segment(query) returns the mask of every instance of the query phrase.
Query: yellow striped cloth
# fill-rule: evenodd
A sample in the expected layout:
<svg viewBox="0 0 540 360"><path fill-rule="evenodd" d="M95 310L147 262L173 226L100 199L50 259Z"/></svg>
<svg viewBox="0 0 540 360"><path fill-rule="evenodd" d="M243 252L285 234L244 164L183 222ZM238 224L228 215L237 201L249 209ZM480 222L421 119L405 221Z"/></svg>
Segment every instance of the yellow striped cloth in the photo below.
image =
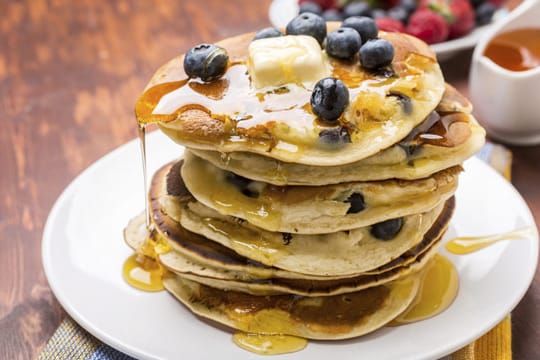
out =
<svg viewBox="0 0 540 360"><path fill-rule="evenodd" d="M47 344L37 360L130 360L130 357L102 343L84 330L68 316L61 324ZM512 360L511 343L511 327L510 314L505 319L489 332L467 346L444 358L444 360ZM510 180L511 166L511 153L501 145L487 143L477 156L491 165Z"/></svg>

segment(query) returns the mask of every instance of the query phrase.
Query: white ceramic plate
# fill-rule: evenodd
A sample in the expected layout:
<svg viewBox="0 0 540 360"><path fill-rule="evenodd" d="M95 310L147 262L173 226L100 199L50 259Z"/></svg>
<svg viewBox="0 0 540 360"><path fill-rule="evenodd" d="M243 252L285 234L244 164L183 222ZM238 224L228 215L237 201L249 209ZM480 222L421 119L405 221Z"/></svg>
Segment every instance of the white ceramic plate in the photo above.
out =
<svg viewBox="0 0 540 360"><path fill-rule="evenodd" d="M432 45L432 49L437 53L439 61L446 60L459 51L474 47L482 35L488 31L491 25L485 25L474 29L474 30L465 36L455 39ZM285 27L290 20L298 14L298 0L273 0L269 9L269 18L273 26L280 28ZM507 11L501 8L494 16L494 22L506 15Z"/></svg>
<svg viewBox="0 0 540 360"><path fill-rule="evenodd" d="M96 162L71 183L54 205L46 225L43 238L43 261L46 275L57 298L69 314L88 331L104 342L128 354L141 359L197 359L201 358L252 359L260 357L240 349L232 343L230 334L195 317L166 292L150 293L134 290L123 281L121 273L122 263L132 252L123 242L122 231L128 220L143 210L142 178L138 142L132 141ZM336 342L310 342L305 350L293 355L271 356L275 360L294 357L298 359L373 359L429 359L443 356L470 342L490 329L515 307L529 286L536 268L538 248L538 237L535 231L535 238L502 242L478 252L464 256L449 256L458 270L461 284L457 298L450 308L434 318L401 327L385 328L358 339ZM479 160L473 158L466 164L457 195L457 207L449 235L481 235L505 232L525 226L535 226L530 211L516 190L493 170ZM148 136L149 168L151 173L167 161L180 156L182 149L157 132Z"/></svg>

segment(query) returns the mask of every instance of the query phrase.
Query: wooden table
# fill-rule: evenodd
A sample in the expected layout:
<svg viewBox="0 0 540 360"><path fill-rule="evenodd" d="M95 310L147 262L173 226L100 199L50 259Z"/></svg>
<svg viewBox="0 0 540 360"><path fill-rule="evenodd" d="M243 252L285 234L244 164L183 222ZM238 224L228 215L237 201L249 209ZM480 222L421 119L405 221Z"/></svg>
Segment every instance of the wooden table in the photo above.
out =
<svg viewBox="0 0 540 360"><path fill-rule="evenodd" d="M133 113L134 102L153 73L161 64L197 43L204 41L212 42L228 36L259 29L268 26L267 11L270 0L233 0L129 1L5 0L0 3L0 110L2 128L0 138L0 359L28 359L36 357L65 315L48 286L42 268L40 243L43 227L52 204L61 192L78 173L106 153L136 136L136 128ZM540 359L540 276L537 271L534 283L513 313L514 347L515 359ZM535 147L514 148L514 183L529 204L538 223L540 216L540 147ZM470 51L442 64L448 81L466 93Z"/></svg>

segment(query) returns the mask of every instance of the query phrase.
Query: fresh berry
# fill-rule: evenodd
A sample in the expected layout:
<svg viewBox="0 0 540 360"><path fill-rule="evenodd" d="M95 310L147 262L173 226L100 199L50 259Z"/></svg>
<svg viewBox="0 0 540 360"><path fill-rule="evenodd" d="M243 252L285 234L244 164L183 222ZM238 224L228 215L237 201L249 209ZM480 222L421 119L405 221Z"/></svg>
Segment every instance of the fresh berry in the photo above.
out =
<svg viewBox="0 0 540 360"><path fill-rule="evenodd" d="M378 26L380 30L388 32L405 32L405 26L399 21L395 19L387 17L383 17L375 19L375 21Z"/></svg>
<svg viewBox="0 0 540 360"><path fill-rule="evenodd" d="M409 13L406 9L400 6L397 6L392 8L387 11L387 16L391 18L395 19L405 24L405 22L406 24L410 14Z"/></svg>
<svg viewBox="0 0 540 360"><path fill-rule="evenodd" d="M382 0L381 3L382 7L386 9L392 8L393 7L399 5L400 1L401 0Z"/></svg>
<svg viewBox="0 0 540 360"><path fill-rule="evenodd" d="M371 18L373 19L377 19L382 17L386 17L386 11L382 9L373 9L371 14Z"/></svg>
<svg viewBox="0 0 540 360"><path fill-rule="evenodd" d="M476 9L479 6L485 2L485 0L470 0L471 5Z"/></svg>
<svg viewBox="0 0 540 360"><path fill-rule="evenodd" d="M506 0L488 0L486 1L496 6L497 7L498 7L502 6L505 1Z"/></svg>
<svg viewBox="0 0 540 360"><path fill-rule="evenodd" d="M319 15L321 15L323 11L321 6L317 3L313 2L304 2L300 4L299 9L299 14L301 14L307 12L313 13Z"/></svg>
<svg viewBox="0 0 540 360"><path fill-rule="evenodd" d="M354 16L348 18L343 21L342 27L347 28L351 28L357 31L360 35L361 40L363 44L368 40L376 38L378 33L378 29L377 25L374 20L368 17L362 16Z"/></svg>
<svg viewBox="0 0 540 360"><path fill-rule="evenodd" d="M373 70L390 65L393 59L395 51L393 45L386 40L382 39L372 39L367 42L361 47L359 52L360 58L360 62L361 66L367 69Z"/></svg>
<svg viewBox="0 0 540 360"><path fill-rule="evenodd" d="M484 3L480 5L479 5L477 9L476 10L476 18L475 16L476 25L479 26L485 25L490 23L494 14L496 10L496 6L491 3L487 2Z"/></svg>
<svg viewBox="0 0 540 360"><path fill-rule="evenodd" d="M344 7L343 12L344 18L347 18L353 16L370 16L371 14L371 9L370 5L366 2L362 1L358 2L354 2L349 4Z"/></svg>
<svg viewBox="0 0 540 360"><path fill-rule="evenodd" d="M325 21L341 21L343 20L343 16L341 12L339 10L335 9L328 9L323 12L322 16Z"/></svg>
<svg viewBox="0 0 540 360"><path fill-rule="evenodd" d="M332 147L339 147L351 142L350 135L348 131L345 127L340 126L329 129L322 130L319 134L319 139L321 143L327 146Z"/></svg>
<svg viewBox="0 0 540 360"><path fill-rule="evenodd" d="M187 75L192 78L197 77L206 82L214 80L222 76L226 71L228 64L228 55L225 49L215 45L203 43L191 48L186 54L184 58L184 70Z"/></svg>
<svg viewBox="0 0 540 360"><path fill-rule="evenodd" d="M418 7L417 2L416 0L401 0L399 4L399 6L403 8L410 14L414 12L417 8Z"/></svg>
<svg viewBox="0 0 540 360"><path fill-rule="evenodd" d="M322 121L333 124L341 115L349 103L349 90L341 80L329 77L321 80L315 85L312 93L310 102L313 113L319 117Z"/></svg>
<svg viewBox="0 0 540 360"><path fill-rule="evenodd" d="M257 40L267 38L278 37L282 36L282 34L280 30L276 28L269 27L261 30L257 32L253 40Z"/></svg>
<svg viewBox="0 0 540 360"><path fill-rule="evenodd" d="M336 58L345 59L352 59L356 54L360 48L361 44L361 37L358 32L351 28L343 27L345 28L340 28L329 33L326 39L326 52L331 56Z"/></svg>
<svg viewBox="0 0 540 360"><path fill-rule="evenodd" d="M406 31L410 34L417 37L430 44L441 42L447 39L449 31L449 27L444 18L439 14L427 8L420 8L411 15Z"/></svg>
<svg viewBox="0 0 540 360"><path fill-rule="evenodd" d="M370 232L376 238L382 240L389 240L393 238L398 234L402 227L403 223L403 218L392 219L388 220L372 225Z"/></svg>
<svg viewBox="0 0 540 360"><path fill-rule="evenodd" d="M293 19L287 24L286 29L286 35L308 35L313 37L321 44L322 44L327 33L326 23L323 18L315 14L311 13L305 13L299 15Z"/></svg>
<svg viewBox="0 0 540 360"><path fill-rule="evenodd" d="M470 32L474 26L475 22L475 14L469 0L450 0L450 10L452 15L452 19L449 30L449 38L453 39L454 38L460 37Z"/></svg>
<svg viewBox="0 0 540 360"><path fill-rule="evenodd" d="M365 209L366 207L365 201L363 196L359 193L352 193L345 201L346 203L350 203L351 204L347 212L347 214L353 214L358 213Z"/></svg>
<svg viewBox="0 0 540 360"><path fill-rule="evenodd" d="M306 2L313 2L318 4L324 10L337 7L336 6L336 0L299 0L299 3L300 5Z"/></svg>

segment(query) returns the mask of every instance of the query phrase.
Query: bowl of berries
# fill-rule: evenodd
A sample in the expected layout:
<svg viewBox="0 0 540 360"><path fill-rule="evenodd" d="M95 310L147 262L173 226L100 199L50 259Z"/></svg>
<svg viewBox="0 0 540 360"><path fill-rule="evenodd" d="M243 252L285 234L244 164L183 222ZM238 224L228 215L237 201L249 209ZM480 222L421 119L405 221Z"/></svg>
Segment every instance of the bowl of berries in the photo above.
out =
<svg viewBox="0 0 540 360"><path fill-rule="evenodd" d="M343 21L352 17L369 17L375 20L380 30L398 32L404 32L415 36L430 44L441 60L448 58L458 51L473 47L481 36L488 30L492 23L505 16L507 11L502 5L505 0L273 0L269 10L269 19L276 28L284 28L289 21L300 13L315 13L327 21Z"/></svg>

